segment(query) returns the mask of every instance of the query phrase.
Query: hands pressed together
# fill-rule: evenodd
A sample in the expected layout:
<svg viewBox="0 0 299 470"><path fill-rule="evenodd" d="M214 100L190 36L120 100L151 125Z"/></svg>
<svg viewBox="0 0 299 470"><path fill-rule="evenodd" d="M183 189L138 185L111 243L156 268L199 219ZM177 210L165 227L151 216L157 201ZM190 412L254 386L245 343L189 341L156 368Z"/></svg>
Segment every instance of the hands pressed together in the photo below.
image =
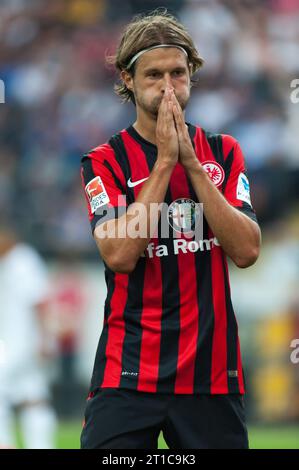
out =
<svg viewBox="0 0 299 470"><path fill-rule="evenodd" d="M189 134L187 125L185 123L183 112L172 88L167 87L160 105L157 122L156 133L158 152L158 157L161 161L174 166L179 161L186 169L190 169L193 165L199 165L198 160L193 148Z"/></svg>

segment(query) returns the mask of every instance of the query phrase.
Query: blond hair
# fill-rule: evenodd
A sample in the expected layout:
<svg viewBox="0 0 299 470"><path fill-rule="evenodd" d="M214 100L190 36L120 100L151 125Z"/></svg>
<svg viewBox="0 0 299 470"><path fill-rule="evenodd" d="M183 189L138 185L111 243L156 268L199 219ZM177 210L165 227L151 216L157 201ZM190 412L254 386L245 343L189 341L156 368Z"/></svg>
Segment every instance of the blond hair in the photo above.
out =
<svg viewBox="0 0 299 470"><path fill-rule="evenodd" d="M147 14L142 14L135 16L129 24L125 28L115 55L110 56L106 56L107 63L114 65L118 71L126 70L134 76L136 63L134 63L129 71L128 65L133 56L141 50L157 45L166 43L180 46L184 48L188 55L188 61L190 65L190 70L191 76L202 67L204 60L199 54L190 35L183 25L172 15L168 13L166 9L157 9ZM134 93L126 87L125 83L122 80L114 85L114 91L121 97L123 102L131 101L135 104ZM197 82L191 79L192 84Z"/></svg>

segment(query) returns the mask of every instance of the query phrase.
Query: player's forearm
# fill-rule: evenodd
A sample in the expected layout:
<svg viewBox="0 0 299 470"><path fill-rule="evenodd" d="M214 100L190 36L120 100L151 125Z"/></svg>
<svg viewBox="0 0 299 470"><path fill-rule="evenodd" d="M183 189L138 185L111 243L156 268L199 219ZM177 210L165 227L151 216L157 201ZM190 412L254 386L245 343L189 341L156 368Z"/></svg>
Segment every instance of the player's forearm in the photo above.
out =
<svg viewBox="0 0 299 470"><path fill-rule="evenodd" d="M159 204L163 203L173 168L172 163L165 163L158 159L149 177L144 184L135 202L128 207L127 212L118 219L106 222L96 228L94 232L95 239L105 262L113 271L127 273L131 272L134 268L139 258L146 248L156 229L160 216L160 211L157 210Z"/></svg>
<svg viewBox="0 0 299 470"><path fill-rule="evenodd" d="M248 217L230 205L211 181L208 175L201 166L197 164L187 170L189 176L198 198L203 205L204 214L209 226L218 240L225 253L231 258L238 267L248 267L254 263L258 257L261 241L261 234L258 225Z"/></svg>

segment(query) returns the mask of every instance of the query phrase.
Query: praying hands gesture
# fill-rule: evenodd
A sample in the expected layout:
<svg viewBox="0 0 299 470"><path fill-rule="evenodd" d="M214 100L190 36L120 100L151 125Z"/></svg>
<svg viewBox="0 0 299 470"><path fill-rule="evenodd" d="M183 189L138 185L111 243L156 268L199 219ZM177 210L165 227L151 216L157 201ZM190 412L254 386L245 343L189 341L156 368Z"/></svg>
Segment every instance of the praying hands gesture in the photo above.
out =
<svg viewBox="0 0 299 470"><path fill-rule="evenodd" d="M170 90L170 96L172 101L172 105L174 121L178 137L179 147L179 162L183 165L186 170L190 170L193 167L200 166L200 164L193 148L191 140L189 134L187 125L185 123L183 112L181 107L177 99L173 90Z"/></svg>

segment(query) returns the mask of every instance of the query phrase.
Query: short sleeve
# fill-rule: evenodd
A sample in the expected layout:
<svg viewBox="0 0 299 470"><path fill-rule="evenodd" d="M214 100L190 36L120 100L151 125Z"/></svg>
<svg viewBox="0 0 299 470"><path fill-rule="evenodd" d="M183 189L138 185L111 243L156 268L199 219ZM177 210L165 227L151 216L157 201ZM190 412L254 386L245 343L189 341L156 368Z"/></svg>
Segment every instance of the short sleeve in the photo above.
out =
<svg viewBox="0 0 299 470"><path fill-rule="evenodd" d="M115 158L114 151L108 144L104 144L88 153L83 156L81 162L81 178L87 204L89 218L93 232L97 225L112 219L118 218L125 213L127 208L125 190L125 182L123 173Z"/></svg>
<svg viewBox="0 0 299 470"><path fill-rule="evenodd" d="M226 182L223 194L228 202L256 222L257 222L256 215L251 202L250 185L246 169L245 161L243 153L239 144L235 139L234 141L234 145L226 161Z"/></svg>

